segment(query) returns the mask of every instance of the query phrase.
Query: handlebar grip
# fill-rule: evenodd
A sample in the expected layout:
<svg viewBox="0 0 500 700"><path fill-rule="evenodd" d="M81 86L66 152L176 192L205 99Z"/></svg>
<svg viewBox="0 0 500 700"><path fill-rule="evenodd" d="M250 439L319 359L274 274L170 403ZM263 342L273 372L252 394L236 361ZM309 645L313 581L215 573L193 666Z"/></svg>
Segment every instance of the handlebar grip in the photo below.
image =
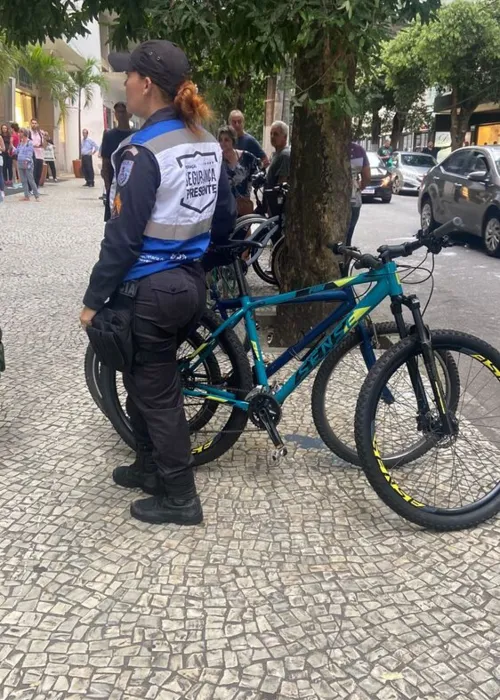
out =
<svg viewBox="0 0 500 700"><path fill-rule="evenodd" d="M455 217L444 224L440 226L432 232L432 236L437 237L442 237L446 235L455 231L463 229L463 220L459 217Z"/></svg>

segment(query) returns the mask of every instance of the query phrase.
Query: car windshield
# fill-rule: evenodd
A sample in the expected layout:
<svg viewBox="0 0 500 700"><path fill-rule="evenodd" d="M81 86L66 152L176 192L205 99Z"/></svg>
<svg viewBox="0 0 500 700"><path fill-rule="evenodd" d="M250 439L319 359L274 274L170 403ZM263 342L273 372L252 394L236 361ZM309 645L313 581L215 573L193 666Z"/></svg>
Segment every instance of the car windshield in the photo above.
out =
<svg viewBox="0 0 500 700"><path fill-rule="evenodd" d="M371 168L377 168L375 167L381 168L385 170L386 168L385 164L383 163L377 153L373 152L367 152L367 154L369 162Z"/></svg>
<svg viewBox="0 0 500 700"><path fill-rule="evenodd" d="M432 156L424 154L401 154L401 161L403 165L415 167L425 167L430 168L437 164Z"/></svg>

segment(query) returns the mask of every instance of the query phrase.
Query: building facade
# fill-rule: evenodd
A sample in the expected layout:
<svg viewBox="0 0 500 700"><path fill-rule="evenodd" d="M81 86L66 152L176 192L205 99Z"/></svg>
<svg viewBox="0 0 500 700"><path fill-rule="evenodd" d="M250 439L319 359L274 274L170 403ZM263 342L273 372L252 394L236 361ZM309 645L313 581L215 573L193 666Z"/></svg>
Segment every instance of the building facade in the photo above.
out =
<svg viewBox="0 0 500 700"><path fill-rule="evenodd" d="M24 70L20 69L15 76L11 77L6 85L0 87L0 123L16 121L21 127L28 126L32 118L37 118L43 130L48 132L55 144L58 169L64 172L73 172L72 162L79 157L78 106L68 102L66 114L61 117L58 107L54 105L46 91L40 90ZM99 144L104 130L113 126L113 106L116 102L125 98L124 81L123 75L112 73L107 58L110 49L108 25L110 18L103 15L100 20L89 23L87 36L77 37L68 41L62 39L46 43L44 49L63 59L69 71L83 66L86 59L91 58L97 59L101 68L107 79L107 89L94 88L92 103L87 107L82 108L81 127L89 130L91 138Z"/></svg>

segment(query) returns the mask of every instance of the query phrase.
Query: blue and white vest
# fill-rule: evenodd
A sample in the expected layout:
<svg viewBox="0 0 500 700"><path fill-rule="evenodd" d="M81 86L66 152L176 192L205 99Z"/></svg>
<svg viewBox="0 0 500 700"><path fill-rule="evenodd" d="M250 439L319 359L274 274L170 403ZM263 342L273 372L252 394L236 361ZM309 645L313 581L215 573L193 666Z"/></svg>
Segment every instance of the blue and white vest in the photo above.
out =
<svg viewBox="0 0 500 700"><path fill-rule="evenodd" d="M155 157L159 167L161 181L157 192L155 205L143 235L142 249L139 258L127 274L124 281L132 280L179 266L184 263L198 259L205 253L210 241L210 230L217 199L219 180L222 162L222 153L219 145L213 136L204 130L196 134L187 129L181 120L172 119L155 123L133 134L122 142L112 157L116 177L115 157L127 146L147 148ZM113 182L109 200L114 201L117 182Z"/></svg>

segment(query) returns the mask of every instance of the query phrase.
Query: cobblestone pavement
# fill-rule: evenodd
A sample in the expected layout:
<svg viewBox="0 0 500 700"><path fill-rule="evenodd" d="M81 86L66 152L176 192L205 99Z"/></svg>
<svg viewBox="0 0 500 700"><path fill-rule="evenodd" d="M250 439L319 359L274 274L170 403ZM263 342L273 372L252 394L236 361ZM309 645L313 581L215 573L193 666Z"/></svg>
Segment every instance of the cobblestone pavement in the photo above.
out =
<svg viewBox="0 0 500 700"><path fill-rule="evenodd" d="M341 464L323 447L312 426L309 403L310 383L302 387L286 408L282 431L289 437L290 456L277 467L268 464L268 443L262 434L248 433L231 453L197 474L206 517L201 527L148 526L130 519L129 504L136 496L111 484L111 469L131 456L87 395L82 368L85 338L78 324L80 302L102 233L102 208L98 189L87 191L74 181L48 187L41 203L21 203L12 195L1 208L0 322L4 330L8 368L0 383L0 444L1 466L0 515L0 699L36 700L92 698L166 700L333 698L357 700L439 699L484 700L499 697L500 552L498 519L470 532L439 534L420 531L399 519L371 492L359 470Z"/></svg>

